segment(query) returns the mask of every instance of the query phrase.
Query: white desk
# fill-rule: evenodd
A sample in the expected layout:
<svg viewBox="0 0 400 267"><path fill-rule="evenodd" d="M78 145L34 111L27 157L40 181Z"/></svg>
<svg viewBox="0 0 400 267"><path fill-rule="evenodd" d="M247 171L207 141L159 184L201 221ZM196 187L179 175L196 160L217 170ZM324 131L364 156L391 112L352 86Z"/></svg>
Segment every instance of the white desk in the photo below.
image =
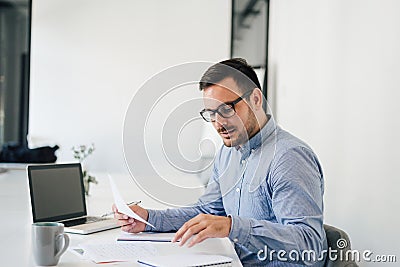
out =
<svg viewBox="0 0 400 267"><path fill-rule="evenodd" d="M28 182L25 171L17 170L11 170L6 173L0 174L0 220L1 224L0 231L0 254L1 266L35 266L31 251L31 227L32 219L28 186ZM176 244L168 243L154 243L161 255L184 253L187 252L193 253L204 252L204 253L225 255L234 259L233 266L242 266L228 238L223 239L209 239L192 248L180 247ZM91 196L87 200L89 214L94 215L99 215L110 210L112 202L112 195L105 175L95 175L99 181L99 185L92 185L91 192ZM130 197L134 196L138 199L142 200L143 206L150 208L163 208L160 204L145 195L137 188L132 180L127 175L114 175L117 185L121 191L121 193L126 200L137 200ZM84 236L80 235L69 234L71 241L70 246L76 246L81 243L88 243L97 242L102 243L115 241L120 232L119 228L107 231ZM61 258L58 266L100 266L90 261L82 259L68 250ZM132 266L132 263L115 263L101 266L113 266L117 265L126 266Z"/></svg>

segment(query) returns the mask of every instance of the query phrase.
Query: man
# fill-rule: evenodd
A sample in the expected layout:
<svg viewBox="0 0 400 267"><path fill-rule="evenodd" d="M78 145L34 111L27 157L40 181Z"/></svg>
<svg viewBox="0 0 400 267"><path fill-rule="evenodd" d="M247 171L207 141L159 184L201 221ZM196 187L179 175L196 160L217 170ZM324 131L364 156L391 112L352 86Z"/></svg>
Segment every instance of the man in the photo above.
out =
<svg viewBox="0 0 400 267"><path fill-rule="evenodd" d="M190 247L210 237L227 237L234 242L236 252L245 266L292 266L303 265L324 266L324 254L319 260L322 251L327 248L326 238L323 226L323 175L318 159L308 145L275 125L273 118L265 113L263 107L265 103L257 76L244 59L230 59L211 66L204 74L200 82L205 108L200 113L204 120L211 122L224 142L215 159L213 173L204 194L195 206L175 209L159 210L147 210L136 205L131 207L137 214L154 225L158 231L177 231L172 242L180 241L180 245L186 244ZM143 223L119 213L114 206L115 215L124 231L131 232L152 230Z"/></svg>

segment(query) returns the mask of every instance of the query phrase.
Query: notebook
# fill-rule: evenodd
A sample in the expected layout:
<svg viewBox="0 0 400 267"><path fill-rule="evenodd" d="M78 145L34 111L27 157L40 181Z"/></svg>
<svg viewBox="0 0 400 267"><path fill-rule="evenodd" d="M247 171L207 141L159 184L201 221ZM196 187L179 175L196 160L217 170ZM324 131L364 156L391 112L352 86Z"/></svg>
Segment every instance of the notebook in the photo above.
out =
<svg viewBox="0 0 400 267"><path fill-rule="evenodd" d="M86 202L83 181L82 167L80 163L74 163L72 164L61 164L29 165L27 168L33 220L35 222L60 222L64 224L66 233L88 234L118 227L116 219L87 216Z"/></svg>
<svg viewBox="0 0 400 267"><path fill-rule="evenodd" d="M199 254L174 254L170 255L164 255L156 256L149 258L143 258L138 260L138 263L142 266L165 267L184 267L207 266L232 266L232 259L228 257L219 255Z"/></svg>

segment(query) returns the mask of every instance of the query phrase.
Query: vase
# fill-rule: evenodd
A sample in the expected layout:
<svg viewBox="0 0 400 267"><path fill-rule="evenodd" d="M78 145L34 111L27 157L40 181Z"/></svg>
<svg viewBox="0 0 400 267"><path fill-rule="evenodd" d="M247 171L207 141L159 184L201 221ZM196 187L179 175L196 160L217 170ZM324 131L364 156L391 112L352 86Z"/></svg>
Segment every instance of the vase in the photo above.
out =
<svg viewBox="0 0 400 267"><path fill-rule="evenodd" d="M88 196L89 196L90 182L88 177L86 176L84 176L83 179L84 187L85 195Z"/></svg>

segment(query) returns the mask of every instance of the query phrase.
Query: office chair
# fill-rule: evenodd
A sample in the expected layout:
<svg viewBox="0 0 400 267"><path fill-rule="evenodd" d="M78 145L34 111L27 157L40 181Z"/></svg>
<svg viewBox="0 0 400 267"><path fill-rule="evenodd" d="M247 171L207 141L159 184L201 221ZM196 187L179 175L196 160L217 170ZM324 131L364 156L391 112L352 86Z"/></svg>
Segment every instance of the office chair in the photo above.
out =
<svg viewBox="0 0 400 267"><path fill-rule="evenodd" d="M336 260L330 259L328 256L324 267L356 267L358 266L355 262L351 257L346 262L346 251L351 250L350 240L347 234L342 230L332 226L324 224L324 229L326 234L328 246L332 250L336 250L339 252L335 255L338 255ZM343 258L341 261L339 254L341 249Z"/></svg>

